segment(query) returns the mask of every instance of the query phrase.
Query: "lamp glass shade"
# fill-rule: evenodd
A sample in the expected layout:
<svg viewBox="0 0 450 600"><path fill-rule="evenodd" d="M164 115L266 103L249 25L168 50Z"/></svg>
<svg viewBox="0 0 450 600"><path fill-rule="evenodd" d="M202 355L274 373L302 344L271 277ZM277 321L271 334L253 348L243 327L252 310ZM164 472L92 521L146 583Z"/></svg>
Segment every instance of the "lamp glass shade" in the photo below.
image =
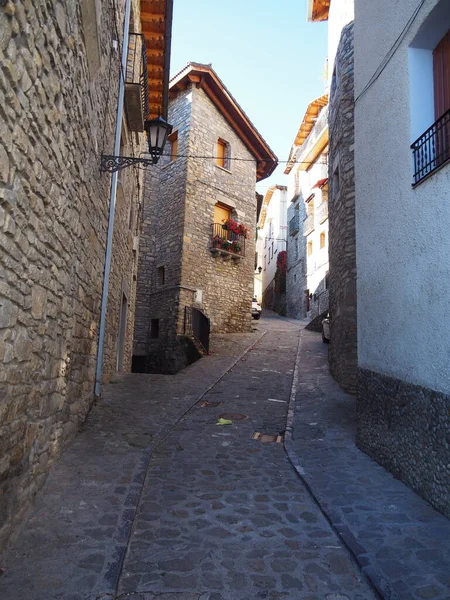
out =
<svg viewBox="0 0 450 600"><path fill-rule="evenodd" d="M161 117L157 117L157 118L145 121L145 128L147 135L148 144L149 148L149 152L152 157L154 165L156 164L162 154L168 137L172 130L172 126Z"/></svg>

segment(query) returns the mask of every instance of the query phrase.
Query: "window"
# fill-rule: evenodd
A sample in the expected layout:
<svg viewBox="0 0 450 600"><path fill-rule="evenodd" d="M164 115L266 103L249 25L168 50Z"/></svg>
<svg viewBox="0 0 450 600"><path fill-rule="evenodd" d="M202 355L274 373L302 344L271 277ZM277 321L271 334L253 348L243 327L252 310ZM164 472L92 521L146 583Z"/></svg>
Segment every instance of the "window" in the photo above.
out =
<svg viewBox="0 0 450 600"><path fill-rule="evenodd" d="M332 180L334 197L335 197L339 194L340 188L340 179L339 166L337 166L333 174L333 176Z"/></svg>
<svg viewBox="0 0 450 600"><path fill-rule="evenodd" d="M230 148L229 143L219 138L217 142L216 151L216 162L217 166L229 170L230 168Z"/></svg>
<svg viewBox="0 0 450 600"><path fill-rule="evenodd" d="M326 240L326 236L325 232L321 232L320 235L320 247L322 250L325 246Z"/></svg>
<svg viewBox="0 0 450 600"><path fill-rule="evenodd" d="M168 139L170 146L170 162L174 161L177 157L178 153L178 131L174 131L168 138Z"/></svg>
<svg viewBox="0 0 450 600"><path fill-rule="evenodd" d="M157 277L158 285L162 286L163 285L165 284L165 270L164 266L161 266L157 268Z"/></svg>
<svg viewBox="0 0 450 600"><path fill-rule="evenodd" d="M296 237L294 240L294 252L295 260L298 260L299 253L298 248L298 240Z"/></svg>
<svg viewBox="0 0 450 600"><path fill-rule="evenodd" d="M264 266L264 270L266 270L267 263L266 259L266 255L264 255L264 264L263 262Z"/></svg>
<svg viewBox="0 0 450 600"><path fill-rule="evenodd" d="M296 283L297 279L297 275L295 272L293 278L294 283Z"/></svg>
<svg viewBox="0 0 450 600"><path fill-rule="evenodd" d="M413 185L418 183L450 159L449 133L450 129L450 94L449 79L450 57L450 13L448 9L448 0L439 0L424 20L408 49L409 73L410 127L414 166Z"/></svg>
<svg viewBox="0 0 450 600"><path fill-rule="evenodd" d="M313 243L312 241L308 241L307 246L307 255L310 256L312 255L313 251Z"/></svg>
<svg viewBox="0 0 450 600"><path fill-rule="evenodd" d="M151 339L158 339L159 337L159 319L151 319L150 336Z"/></svg>
<svg viewBox="0 0 450 600"><path fill-rule="evenodd" d="M272 259L274 255L274 242L272 242L271 249L272 255Z"/></svg>

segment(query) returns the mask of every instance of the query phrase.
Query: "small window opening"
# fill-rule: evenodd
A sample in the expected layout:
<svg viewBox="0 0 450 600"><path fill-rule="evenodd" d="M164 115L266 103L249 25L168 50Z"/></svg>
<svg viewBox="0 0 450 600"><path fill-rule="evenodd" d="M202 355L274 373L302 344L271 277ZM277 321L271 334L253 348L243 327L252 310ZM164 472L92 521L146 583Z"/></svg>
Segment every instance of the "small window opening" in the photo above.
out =
<svg viewBox="0 0 450 600"><path fill-rule="evenodd" d="M170 144L170 162L174 161L177 157L178 153L178 131L174 131L168 138L168 140Z"/></svg>
<svg viewBox="0 0 450 600"><path fill-rule="evenodd" d="M322 250L325 246L326 238L326 236L325 232L321 232L320 235L320 247Z"/></svg>
<svg viewBox="0 0 450 600"><path fill-rule="evenodd" d="M151 319L150 338L153 339L158 339L159 337L159 319Z"/></svg>
<svg viewBox="0 0 450 600"><path fill-rule="evenodd" d="M220 167L229 170L230 168L230 148L229 143L219 138L217 142L216 155L216 164Z"/></svg>
<svg viewBox="0 0 450 600"><path fill-rule="evenodd" d="M307 248L307 255L310 256L312 255L313 251L313 243L312 241L308 241Z"/></svg>
<svg viewBox="0 0 450 600"><path fill-rule="evenodd" d="M158 285L162 286L163 285L165 284L165 267L163 266L161 266L157 268L157 275Z"/></svg>
<svg viewBox="0 0 450 600"><path fill-rule="evenodd" d="M339 167L336 167L336 169L333 174L333 188L334 196L338 196L340 189L340 178Z"/></svg>

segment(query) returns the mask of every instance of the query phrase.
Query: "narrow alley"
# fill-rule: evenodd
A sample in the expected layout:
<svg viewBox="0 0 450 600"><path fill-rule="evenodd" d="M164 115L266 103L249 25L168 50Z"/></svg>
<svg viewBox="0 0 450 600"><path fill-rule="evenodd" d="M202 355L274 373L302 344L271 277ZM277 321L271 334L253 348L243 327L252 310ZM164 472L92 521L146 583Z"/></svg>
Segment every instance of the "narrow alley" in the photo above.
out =
<svg viewBox="0 0 450 600"><path fill-rule="evenodd" d="M214 337L212 354L174 376L123 374L107 387L104 400L94 408L84 428L53 470L25 526L2 563L1 599L64 600L104 598L153 598L234 600L251 598L372 599L376 596L289 462L282 443L251 439L254 433L270 436L282 435L285 429L301 323L272 317L262 319L253 333ZM231 424L218 426L218 418L230 419Z"/></svg>

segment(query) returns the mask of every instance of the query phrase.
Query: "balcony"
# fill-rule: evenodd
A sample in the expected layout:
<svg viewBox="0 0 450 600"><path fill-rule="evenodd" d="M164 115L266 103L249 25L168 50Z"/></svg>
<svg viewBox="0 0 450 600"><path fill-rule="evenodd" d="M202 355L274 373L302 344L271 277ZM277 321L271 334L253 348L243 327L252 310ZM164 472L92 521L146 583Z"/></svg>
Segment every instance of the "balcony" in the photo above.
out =
<svg viewBox="0 0 450 600"><path fill-rule="evenodd" d="M296 235L299 231L300 228L299 223L299 215L297 210L296 213L290 220L289 223L289 235L292 236Z"/></svg>
<svg viewBox="0 0 450 600"><path fill-rule="evenodd" d="M317 209L317 217L318 221L320 224L324 222L328 217L328 202L325 201L320 204Z"/></svg>
<svg viewBox="0 0 450 600"><path fill-rule="evenodd" d="M245 257L245 235L239 235L231 231L223 229L223 225L220 223L215 223L212 227L212 234L210 244L210 251L215 256L221 255L226 259L231 259L238 260L241 258Z"/></svg>
<svg viewBox="0 0 450 600"><path fill-rule="evenodd" d="M149 98L148 79L147 60L144 34L130 33L128 50L127 65L125 76L125 105L129 129L134 132L144 132L144 121L149 118Z"/></svg>
<svg viewBox="0 0 450 600"><path fill-rule="evenodd" d="M310 215L304 220L303 225L303 235L306 236L310 234L315 229L314 220L314 215Z"/></svg>
<svg viewBox="0 0 450 600"><path fill-rule="evenodd" d="M450 110L448 110L410 146L413 151L414 165L413 186L415 186L432 173L441 167L450 160Z"/></svg>

